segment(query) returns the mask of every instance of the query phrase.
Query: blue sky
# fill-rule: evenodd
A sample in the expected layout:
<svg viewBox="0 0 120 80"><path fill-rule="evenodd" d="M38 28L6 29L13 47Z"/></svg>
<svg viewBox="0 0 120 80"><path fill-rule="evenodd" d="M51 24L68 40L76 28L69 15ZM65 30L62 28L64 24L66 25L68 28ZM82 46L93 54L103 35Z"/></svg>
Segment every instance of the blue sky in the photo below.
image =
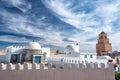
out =
<svg viewBox="0 0 120 80"><path fill-rule="evenodd" d="M120 32L120 0L69 0L0 0L0 49L13 44L14 45L23 45L30 41L34 40L39 42L42 46L49 46L56 49L58 48L60 49L64 48L67 44L69 44L73 42L78 42L80 46L80 50L86 52L95 52L96 43L97 41L98 35L101 31L105 31L108 35L112 44L113 50L117 50L120 51L120 46L119 48L120 40L120 36L119 38Z"/></svg>

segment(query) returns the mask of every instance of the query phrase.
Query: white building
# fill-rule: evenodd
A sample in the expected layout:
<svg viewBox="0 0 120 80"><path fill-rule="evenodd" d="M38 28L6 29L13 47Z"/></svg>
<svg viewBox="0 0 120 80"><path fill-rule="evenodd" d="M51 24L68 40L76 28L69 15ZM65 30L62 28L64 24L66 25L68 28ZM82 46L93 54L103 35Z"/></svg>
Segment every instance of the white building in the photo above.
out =
<svg viewBox="0 0 120 80"><path fill-rule="evenodd" d="M113 61L114 64L114 60L111 57L107 56L97 56L97 53L86 53L80 52L79 47L79 45L77 44L73 44L67 45L64 51L64 54L54 55L55 56L50 56L50 48L46 48L42 47L41 46L39 43L35 42L29 42L26 46L22 47L24 46L12 46L6 47L6 55L2 56L0 56L1 57L0 61L4 61L10 63L8 62L17 63L23 63L27 62L32 63L36 63L47 62L48 60L48 63L62 63L60 62L67 63L82 63L80 62L87 63L85 62L90 63L106 63L110 61Z"/></svg>
<svg viewBox="0 0 120 80"><path fill-rule="evenodd" d="M112 58L108 56L97 56L97 53L86 53L80 52L79 47L79 45L77 44L69 44L71 45L67 45L64 51L64 54L56 55L52 56L48 59L49 63L58 63L62 62L67 63L79 63L83 62L84 64L84 62L91 63L106 63L112 61L114 62Z"/></svg>
<svg viewBox="0 0 120 80"><path fill-rule="evenodd" d="M10 46L6 47L6 53L4 61L6 62L19 63L29 62L32 63L39 63L47 61L47 58L50 57L50 48L41 47L41 45L39 43L35 42L30 42L25 46ZM3 61L2 59L1 61Z"/></svg>

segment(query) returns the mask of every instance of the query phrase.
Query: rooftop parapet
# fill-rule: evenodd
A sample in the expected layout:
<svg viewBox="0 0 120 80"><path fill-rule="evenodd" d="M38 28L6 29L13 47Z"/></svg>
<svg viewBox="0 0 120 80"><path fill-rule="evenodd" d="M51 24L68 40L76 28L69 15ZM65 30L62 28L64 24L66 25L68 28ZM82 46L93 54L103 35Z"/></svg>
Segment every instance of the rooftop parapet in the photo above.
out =
<svg viewBox="0 0 120 80"><path fill-rule="evenodd" d="M46 65L42 64L21 64L17 63L19 64L14 64L10 63L8 64L0 63L0 71L3 70L38 70L49 69L53 69L54 67L54 69L58 68L63 69L70 69L68 70L73 69L88 70L94 70L99 69L97 70L108 69L114 69L114 64L110 63L107 64L107 68L105 65L106 64L100 63L102 64L98 64L101 66L97 66L99 65L96 63L86 63L85 65L81 63L77 64L70 64L72 63L66 64L50 64Z"/></svg>
<svg viewBox="0 0 120 80"><path fill-rule="evenodd" d="M23 46L13 46L13 48L19 48L20 49L25 47Z"/></svg>

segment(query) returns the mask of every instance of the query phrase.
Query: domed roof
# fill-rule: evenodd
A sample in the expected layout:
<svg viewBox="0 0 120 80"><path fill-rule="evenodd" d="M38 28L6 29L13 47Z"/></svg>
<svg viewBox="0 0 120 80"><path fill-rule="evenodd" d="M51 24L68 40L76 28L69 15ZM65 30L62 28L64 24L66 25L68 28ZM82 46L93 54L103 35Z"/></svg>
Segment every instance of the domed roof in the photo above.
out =
<svg viewBox="0 0 120 80"><path fill-rule="evenodd" d="M70 51L78 53L79 51L79 46L74 44L71 44L67 46L65 50L66 51L70 52L68 51Z"/></svg>
<svg viewBox="0 0 120 80"><path fill-rule="evenodd" d="M30 42L26 45L25 49L41 49L41 45L39 43L35 42Z"/></svg>

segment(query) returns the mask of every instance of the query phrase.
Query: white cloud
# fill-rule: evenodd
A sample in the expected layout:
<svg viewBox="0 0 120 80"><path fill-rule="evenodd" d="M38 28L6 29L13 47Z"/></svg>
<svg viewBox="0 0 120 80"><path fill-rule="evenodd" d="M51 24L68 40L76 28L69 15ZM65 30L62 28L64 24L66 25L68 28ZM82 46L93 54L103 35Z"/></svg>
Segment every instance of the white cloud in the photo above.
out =
<svg viewBox="0 0 120 80"><path fill-rule="evenodd" d="M17 34L22 34L24 35L37 37L45 39L45 41L38 41L39 43L49 45L47 44L61 47L64 47L65 42L64 44L63 39L63 38L60 31L55 31L55 29L53 29L53 27L48 23L42 21L45 19L45 16L43 16L39 19L36 19L36 23L35 23L28 19L28 16L24 16L17 14L16 15L12 14L5 10L0 9L2 10L2 13L0 13L1 18L5 21L3 22L6 22L6 25L9 30L9 32L11 32ZM1 38L0 41L16 42L22 41L23 42L30 41L30 40L26 38L26 39L21 38L23 37L7 36L1 36L2 40ZM46 27L45 29L41 29L44 27ZM33 24L35 25L30 25Z"/></svg>
<svg viewBox="0 0 120 80"><path fill-rule="evenodd" d="M44 6L46 6L51 9L58 18L67 23L74 26L75 27L81 30L84 30L84 32L78 32L75 34L72 35L67 39L81 43L81 46L86 46L85 47L85 48L90 49L90 46L95 49L93 46L97 46L95 44L97 40L97 39L93 41L86 41L89 39L93 38L98 37L98 35L101 31L105 31L106 33L110 33L114 34L109 36L111 37L112 35L112 43L115 45L112 47L116 48L114 47L119 47L119 44L118 46L120 40L118 39L119 37L117 32L113 30L114 28L114 26L112 26L112 22L119 18L120 7L120 3L119 2L120 0L118 0L113 1L109 2L108 0L104 0L98 1L94 4L93 3L94 9L89 13L85 13L84 11L80 11L80 9L83 9L79 6L81 5L75 5L73 4L75 3L70 0L69 1L63 0L46 0L42 2L46 5ZM84 1L80 1L78 2L83 4L80 6L88 5L84 3L81 3ZM115 38L117 41L117 46L115 40ZM92 1L88 3L89 4L93 2ZM76 9L76 11L73 10ZM88 43L89 45L89 46L87 45ZM92 51L94 50L92 49L91 49ZM118 49L120 50L119 48L116 49ZM82 48L84 47L80 47Z"/></svg>
<svg viewBox="0 0 120 80"><path fill-rule="evenodd" d="M32 5L26 1L24 0L1 0L7 2L8 4L18 8L19 9L23 12L27 12L28 10L32 8Z"/></svg>
<svg viewBox="0 0 120 80"><path fill-rule="evenodd" d="M10 36L6 35L1 35L0 38L1 36L0 41L4 41L12 43L11 42L15 43L13 42L17 43L28 42L31 40L29 40L24 37L18 38L20 37L14 36L8 35Z"/></svg>
<svg viewBox="0 0 120 80"><path fill-rule="evenodd" d="M113 52L115 50L116 50L120 51L120 46L119 48L120 44L120 32L115 32L117 33L113 33L109 35L108 35L110 39L110 43L112 43Z"/></svg>
<svg viewBox="0 0 120 80"><path fill-rule="evenodd" d="M94 31L94 28L90 27L93 26L98 26L102 28L103 30L102 26L106 27L107 25L107 27L110 26L109 24L116 19L117 13L119 10L119 6L120 4L117 2L120 0L117 0L113 2L110 3L106 1L102 1L104 2L101 1L102 3L99 3L100 1L97 1L99 2L93 5L96 5L97 4L96 8L90 13L84 13L84 11L82 12L78 10L77 12L74 12L72 9L75 7L77 7L77 10L78 8L81 9L80 6L76 5L75 4L72 8L71 5L72 5L75 3L71 1L61 0L63 1L59 0L53 0L55 1L49 0L50 1L46 0L44 1L43 1L46 6L53 10L53 12L57 14L57 18L58 17L63 21L67 23L72 25L77 28L80 29L84 30L88 32L89 31ZM97 21L93 18L95 18L95 15L99 16L100 19ZM99 22L99 20L102 20L102 22ZM82 3L82 1L79 2Z"/></svg>
<svg viewBox="0 0 120 80"><path fill-rule="evenodd" d="M111 3L106 3L102 4L99 6L97 8L95 12L103 18L106 19L113 19L117 17L115 17L117 12L118 12L120 3L117 3L117 1L115 1Z"/></svg>
<svg viewBox="0 0 120 80"><path fill-rule="evenodd" d="M81 45L80 46L81 51L84 51L95 52L95 48L97 39L95 41L95 39L91 41L90 39L98 37L98 34L102 31L104 31L108 33L112 33L114 34L110 35L110 39L113 44L114 49L118 49L120 50L118 47L119 46L118 43L120 43L119 36L118 36L120 33L113 31L113 29L114 27L110 24L118 18L119 8L120 5L118 1L120 0L116 0L110 3L109 3L105 0L101 2L103 3L96 2L94 10L93 10L89 13L85 13L83 10L82 12L76 9L81 9L80 7L81 5L73 5L74 0L72 3L71 0L68 1L64 0L45 0L43 1L46 6L52 10L59 19L71 25L72 25L78 29L76 32L71 35L67 36L63 36L60 34L67 34L65 33L60 31L56 31L53 25L52 27L50 23L44 22L45 18L46 20L46 16L42 16L40 19L36 19L35 23L30 20L29 21L29 16L25 16L17 14L13 14L3 9L1 9L1 11L0 15L5 22L7 27L8 28L10 32L32 36L39 37L45 39L45 41L40 41L41 44L46 44L63 47L69 43L64 42L63 39L66 38L69 40L77 42ZM26 12L32 7L31 4L26 1L22 0L3 0L16 7L20 9L21 11ZM0 39L2 41L15 41L19 40L24 41L29 41L29 39L23 38L18 38L14 36L2 36L2 39ZM82 5L83 6L86 4L84 3ZM41 29L44 27L45 27L45 29ZM25 5L23 8L22 5ZM82 32L80 31L79 30L83 30ZM76 12L73 10L77 10ZM35 25L30 25L33 24ZM81 2L80 0L79 2ZM115 41L116 40L118 41Z"/></svg>
<svg viewBox="0 0 120 80"><path fill-rule="evenodd" d="M55 1L49 0L50 1L44 0L47 2L44 2L47 7L48 5L50 9L52 9L56 14L57 12L57 17L58 17L63 21L72 25L78 28L83 30L87 30L88 32L88 29L92 29L87 27L90 26L91 26L95 25L95 27L98 23L90 18L93 16L90 14L91 15L87 14L86 14L83 12L76 13L71 10L71 9L72 8L67 5L72 5L72 2L71 4L69 0L68 2L70 3L64 3L67 1L64 0L63 1L57 0L53 0Z"/></svg>

